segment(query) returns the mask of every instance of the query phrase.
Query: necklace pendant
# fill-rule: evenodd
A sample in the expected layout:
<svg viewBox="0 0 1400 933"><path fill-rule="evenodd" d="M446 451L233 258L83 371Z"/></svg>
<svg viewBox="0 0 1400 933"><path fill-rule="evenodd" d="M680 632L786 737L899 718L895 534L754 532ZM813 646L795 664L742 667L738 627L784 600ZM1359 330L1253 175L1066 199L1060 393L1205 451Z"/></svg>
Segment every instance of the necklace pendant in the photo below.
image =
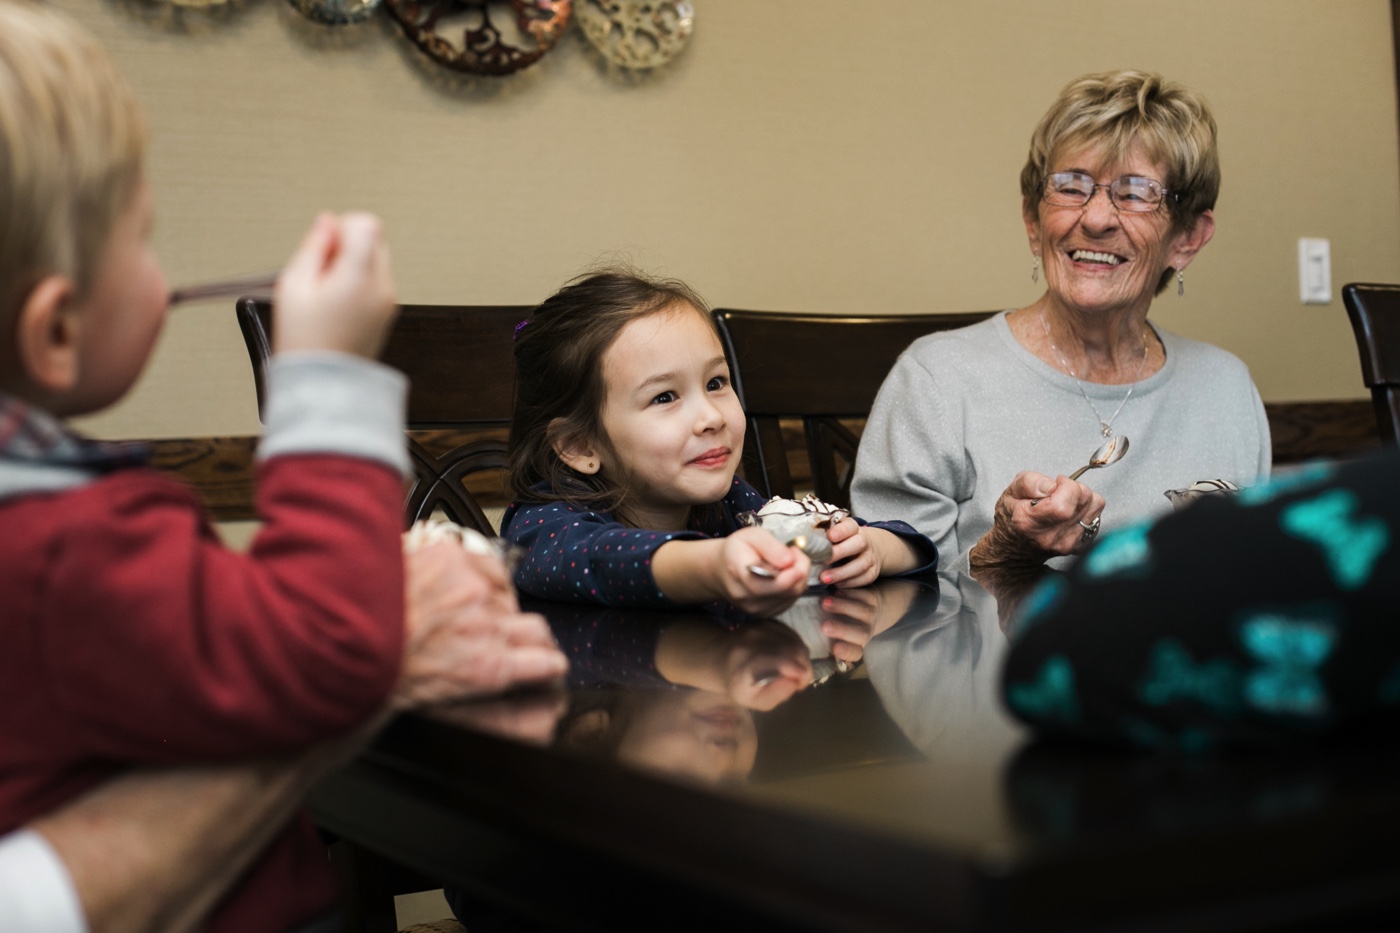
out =
<svg viewBox="0 0 1400 933"><path fill-rule="evenodd" d="M1112 436L1111 425L1101 420L1100 422L1101 426L1101 435L1106 438L1110 438Z"/></svg>

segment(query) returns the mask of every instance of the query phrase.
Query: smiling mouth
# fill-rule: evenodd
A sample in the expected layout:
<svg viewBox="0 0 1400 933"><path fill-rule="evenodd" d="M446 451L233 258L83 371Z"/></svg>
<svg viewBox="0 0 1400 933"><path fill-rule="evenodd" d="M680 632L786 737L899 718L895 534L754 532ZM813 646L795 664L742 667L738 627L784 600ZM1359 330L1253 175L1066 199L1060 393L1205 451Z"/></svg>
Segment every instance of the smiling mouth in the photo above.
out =
<svg viewBox="0 0 1400 933"><path fill-rule="evenodd" d="M1123 258L1111 253L1079 249L1070 251L1070 257L1073 261L1115 266L1123 262Z"/></svg>
<svg viewBox="0 0 1400 933"><path fill-rule="evenodd" d="M704 466L712 466L724 463L728 458L731 451L727 448L716 448L705 453L700 456L693 459L690 463L695 465Z"/></svg>

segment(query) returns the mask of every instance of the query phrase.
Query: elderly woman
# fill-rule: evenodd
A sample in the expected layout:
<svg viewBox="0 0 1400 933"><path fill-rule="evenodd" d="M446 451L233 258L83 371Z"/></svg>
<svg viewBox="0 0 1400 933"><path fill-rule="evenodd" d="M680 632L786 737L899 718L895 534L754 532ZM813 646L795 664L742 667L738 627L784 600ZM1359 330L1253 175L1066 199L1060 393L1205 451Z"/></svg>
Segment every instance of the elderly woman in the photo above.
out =
<svg viewBox="0 0 1400 933"><path fill-rule="evenodd" d="M1164 332L1146 320L1154 297L1172 284L1182 294L1185 269L1213 235L1219 172L1214 118L1202 97L1155 75L1128 71L1084 76L1068 85L1038 124L1021 177L1023 216L1033 260L1032 280L1043 274L1047 291L1032 304L966 328L923 337L904 352L881 388L861 442L853 487L854 510L873 519L903 518L935 541L943 568L1030 564L1078 551L1104 528L1171 508L1163 492L1205 479L1224 479L1245 487L1267 476L1271 460L1269 430L1262 403L1244 364L1224 350ZM1087 463L1097 447L1116 435L1131 439L1131 450L1120 462L1073 481L1064 475Z"/></svg>

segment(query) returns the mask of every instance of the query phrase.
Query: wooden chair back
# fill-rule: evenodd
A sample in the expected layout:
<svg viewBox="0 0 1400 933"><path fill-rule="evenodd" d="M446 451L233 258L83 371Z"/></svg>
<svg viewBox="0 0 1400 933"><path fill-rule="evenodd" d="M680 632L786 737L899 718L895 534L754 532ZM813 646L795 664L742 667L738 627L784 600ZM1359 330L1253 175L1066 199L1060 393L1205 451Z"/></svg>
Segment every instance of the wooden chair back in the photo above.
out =
<svg viewBox="0 0 1400 933"><path fill-rule="evenodd" d="M1343 301L1352 325L1360 356L1364 384L1371 390L1373 407L1382 444L1388 446L1400 445L1400 285L1351 283L1342 287Z"/></svg>
<svg viewBox="0 0 1400 933"><path fill-rule="evenodd" d="M515 368L513 354L514 327L531 311L530 306L473 306L403 305L382 354L384 362L404 372L411 379L406 426L417 434L430 429L441 436L446 452L436 453L411 434L407 442L414 473L405 501L406 526L441 509L448 519L493 537L497 532L467 485L485 471L499 472L507 467L505 431L512 415ZM260 416L264 406L266 366L271 353L272 309L269 301L246 298L237 301L236 314L252 364ZM497 429L492 438L470 437L484 429ZM454 439L454 431L468 436Z"/></svg>
<svg viewBox="0 0 1400 933"><path fill-rule="evenodd" d="M845 421L866 418L884 379L901 352L917 338L933 332L966 326L984 319L996 312L866 316L839 316L719 309L713 313L748 420L742 467L745 478L766 496L793 496L795 491L781 424L782 419L800 419L815 494L827 502L844 507L850 506L850 488L859 436Z"/></svg>

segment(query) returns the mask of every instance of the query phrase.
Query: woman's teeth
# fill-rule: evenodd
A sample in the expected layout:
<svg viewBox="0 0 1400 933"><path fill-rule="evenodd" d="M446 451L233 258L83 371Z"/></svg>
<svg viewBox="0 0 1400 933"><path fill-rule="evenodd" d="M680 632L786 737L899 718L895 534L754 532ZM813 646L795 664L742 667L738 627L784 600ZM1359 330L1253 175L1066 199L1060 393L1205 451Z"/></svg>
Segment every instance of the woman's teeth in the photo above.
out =
<svg viewBox="0 0 1400 933"><path fill-rule="evenodd" d="M1110 265L1118 265L1122 260L1118 257L1109 253L1091 251L1079 249L1072 251L1071 255L1072 261L1080 261L1104 263Z"/></svg>

